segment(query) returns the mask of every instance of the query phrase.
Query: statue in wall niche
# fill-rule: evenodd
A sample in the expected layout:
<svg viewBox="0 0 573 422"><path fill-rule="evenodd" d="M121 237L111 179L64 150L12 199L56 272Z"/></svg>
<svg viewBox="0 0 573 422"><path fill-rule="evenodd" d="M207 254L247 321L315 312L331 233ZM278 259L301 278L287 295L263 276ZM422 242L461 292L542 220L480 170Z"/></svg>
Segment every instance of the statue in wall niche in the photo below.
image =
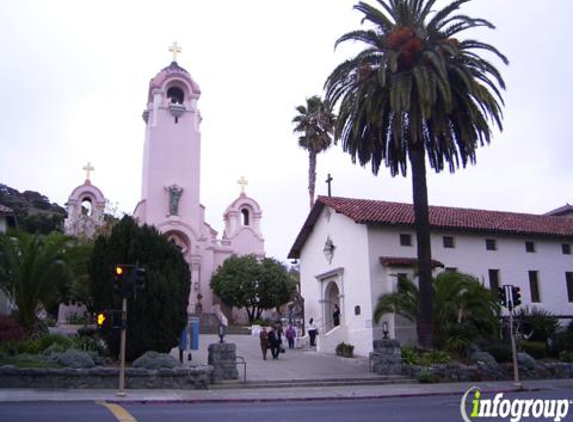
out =
<svg viewBox="0 0 573 422"><path fill-rule="evenodd" d="M178 210L179 202L183 192L183 188L174 184L166 188L169 194L169 215L178 215Z"/></svg>

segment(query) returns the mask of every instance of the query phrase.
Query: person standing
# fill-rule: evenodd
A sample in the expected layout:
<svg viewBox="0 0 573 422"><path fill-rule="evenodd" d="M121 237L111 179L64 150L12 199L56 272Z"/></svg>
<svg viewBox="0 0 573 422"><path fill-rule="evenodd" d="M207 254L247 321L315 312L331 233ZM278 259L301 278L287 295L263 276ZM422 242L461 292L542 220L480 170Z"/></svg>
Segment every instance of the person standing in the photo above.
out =
<svg viewBox="0 0 573 422"><path fill-rule="evenodd" d="M278 322L280 323L277 323L275 331L276 331L277 343L278 341L277 348L277 357L278 359L278 354L282 353L286 353L282 345L283 344L283 340L284 332L282 327L282 323Z"/></svg>
<svg viewBox="0 0 573 422"><path fill-rule="evenodd" d="M294 349L295 338L296 336L296 332L292 325L289 325L285 333L286 338L288 342L288 345L289 349Z"/></svg>
<svg viewBox="0 0 573 422"><path fill-rule="evenodd" d="M338 304L335 304L334 306L332 318L333 318L333 324L336 328L336 326L340 325L340 309Z"/></svg>
<svg viewBox="0 0 573 422"><path fill-rule="evenodd" d="M308 329L307 329L310 340L310 346L315 348L316 344L316 338L318 331L314 323L314 319L310 318L308 325Z"/></svg>
<svg viewBox="0 0 573 422"><path fill-rule="evenodd" d="M260 345L262 353L263 359L266 360L267 358L267 353L269 346L269 334L266 329L266 326L263 326L259 334L260 340Z"/></svg>

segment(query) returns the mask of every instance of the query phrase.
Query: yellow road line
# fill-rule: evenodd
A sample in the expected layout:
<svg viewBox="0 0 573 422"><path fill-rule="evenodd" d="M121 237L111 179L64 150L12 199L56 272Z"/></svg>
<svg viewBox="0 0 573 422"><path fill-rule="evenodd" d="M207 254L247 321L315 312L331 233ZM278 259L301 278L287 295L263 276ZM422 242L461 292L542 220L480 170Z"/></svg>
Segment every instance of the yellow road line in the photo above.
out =
<svg viewBox="0 0 573 422"><path fill-rule="evenodd" d="M137 422L137 420L126 410L122 407L116 404L103 402L97 402L97 404L101 405L107 408L116 418L120 422Z"/></svg>

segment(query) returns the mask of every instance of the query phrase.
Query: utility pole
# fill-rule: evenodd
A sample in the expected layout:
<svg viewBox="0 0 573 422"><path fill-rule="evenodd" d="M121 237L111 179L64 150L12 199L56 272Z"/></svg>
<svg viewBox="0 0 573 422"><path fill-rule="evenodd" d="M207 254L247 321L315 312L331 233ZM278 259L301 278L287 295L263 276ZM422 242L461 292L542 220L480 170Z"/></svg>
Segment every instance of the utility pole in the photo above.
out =
<svg viewBox="0 0 573 422"><path fill-rule="evenodd" d="M512 356L514 376L514 386L522 390L523 386L519 378L519 370L517 357L516 340L514 329L514 309L521 304L521 297L520 288L512 285L504 285L498 288L499 292L499 300L502 306L508 308L510 325L510 333L512 352Z"/></svg>
<svg viewBox="0 0 573 422"><path fill-rule="evenodd" d="M117 264L115 267L115 274L114 289L121 294L122 302L121 318L120 357L120 362L119 385L117 395L122 397L126 396L125 389L125 368L126 346L127 316L127 301L128 297L135 298L137 291L145 288L145 269L140 267L138 263L136 265L124 264ZM105 319L104 315L102 315L102 324Z"/></svg>
<svg viewBox="0 0 573 422"><path fill-rule="evenodd" d="M127 314L127 299L125 295L123 295L122 302L122 314L121 328L120 351L120 364L119 385L119 389L117 395L122 397L126 396L125 389L125 365L126 343Z"/></svg>

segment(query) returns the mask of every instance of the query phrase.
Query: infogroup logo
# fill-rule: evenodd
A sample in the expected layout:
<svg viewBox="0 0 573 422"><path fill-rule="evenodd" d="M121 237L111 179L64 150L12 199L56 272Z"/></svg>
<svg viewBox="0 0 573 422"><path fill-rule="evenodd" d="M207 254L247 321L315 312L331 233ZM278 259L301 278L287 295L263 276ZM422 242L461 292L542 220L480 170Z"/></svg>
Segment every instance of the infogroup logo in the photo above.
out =
<svg viewBox="0 0 573 422"><path fill-rule="evenodd" d="M540 418L551 420L558 422L567 416L572 400L564 399L510 399L504 398L504 393L497 393L493 399L486 399L482 397L481 390L475 386L467 390L461 399L460 410L461 415L464 422L474 422L479 418L507 418L512 422L518 422L523 418ZM468 406L468 399L473 391L473 399L470 398L471 402L471 411L469 416L467 412Z"/></svg>

